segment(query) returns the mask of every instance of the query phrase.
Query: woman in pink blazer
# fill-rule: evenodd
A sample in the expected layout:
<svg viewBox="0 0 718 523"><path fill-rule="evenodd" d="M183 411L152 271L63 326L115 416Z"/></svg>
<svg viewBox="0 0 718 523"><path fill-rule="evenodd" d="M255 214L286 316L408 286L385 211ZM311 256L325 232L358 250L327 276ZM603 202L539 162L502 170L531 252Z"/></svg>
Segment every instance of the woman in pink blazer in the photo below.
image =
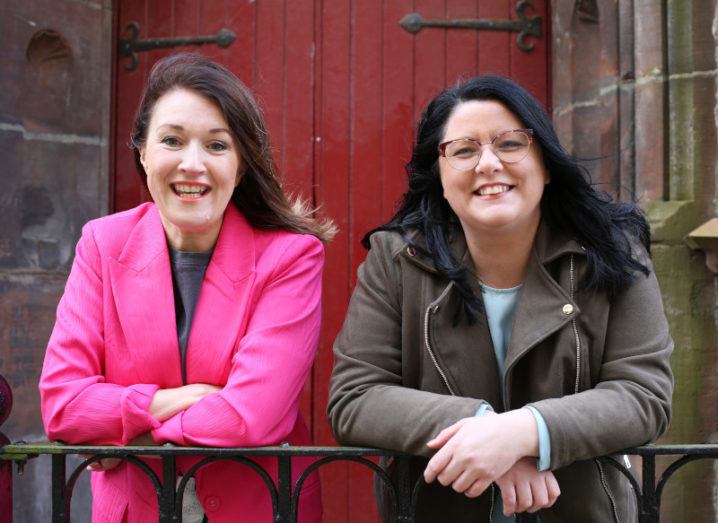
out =
<svg viewBox="0 0 718 523"><path fill-rule="evenodd" d="M245 86L227 69L198 55L181 54L162 59L152 69L135 121L132 137L137 163L155 202L90 222L84 227L47 351L40 383L43 418L48 438L71 444L125 445L135 442L192 446L242 447L279 444L308 445L311 439L298 410L300 395L315 356L319 335L323 241L331 238L332 224L316 222L287 198L274 171L263 116ZM189 519L190 505L211 522L272 522L271 501L262 479L246 466L233 462L219 462L199 468L183 514ZM92 465L93 521L143 523L157 520L157 499L149 478L131 463L106 460ZM300 522L322 521L318 476L305 481L300 500ZM186 472L199 458L178 458L178 473ZM270 474L276 474L275 458L256 458ZM311 462L296 460L293 469L297 477ZM159 460L149 458L145 460L160 476Z"/></svg>

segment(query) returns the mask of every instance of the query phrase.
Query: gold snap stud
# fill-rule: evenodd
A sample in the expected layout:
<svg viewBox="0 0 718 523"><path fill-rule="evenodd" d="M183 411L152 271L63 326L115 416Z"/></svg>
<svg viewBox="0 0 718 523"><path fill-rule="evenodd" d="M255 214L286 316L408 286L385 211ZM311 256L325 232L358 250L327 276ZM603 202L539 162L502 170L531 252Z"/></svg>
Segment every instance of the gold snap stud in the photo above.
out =
<svg viewBox="0 0 718 523"><path fill-rule="evenodd" d="M410 257L414 257L416 254L414 247L410 246L408 246L406 251L407 253Z"/></svg>
<svg viewBox="0 0 718 523"><path fill-rule="evenodd" d="M566 315L570 315L574 310L574 309L573 305L569 304L565 304L562 309L562 312Z"/></svg>

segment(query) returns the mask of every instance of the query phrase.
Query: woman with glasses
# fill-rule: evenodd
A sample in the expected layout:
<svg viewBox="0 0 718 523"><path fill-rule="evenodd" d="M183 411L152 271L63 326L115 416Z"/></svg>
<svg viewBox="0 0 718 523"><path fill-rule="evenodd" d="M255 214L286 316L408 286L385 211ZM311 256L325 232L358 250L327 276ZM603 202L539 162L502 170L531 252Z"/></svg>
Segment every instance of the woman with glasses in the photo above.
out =
<svg viewBox="0 0 718 523"><path fill-rule="evenodd" d="M591 186L584 171L564 151L545 111L526 91L510 80L486 75L440 93L422 114L408 170L409 187L392 221L368 233L363 242L370 252L363 263L342 331L337 339L327 416L341 444L378 447L414 454L412 479L422 478L415 515L418 522L514 521L517 513L538 513L541 522L627 522L636 520L636 499L628 479L597 457L652 441L667 429L673 382L668 359L673 347L649 255L649 228L640 210L633 204L615 202ZM379 481L377 491L385 521L393 518L392 499Z"/></svg>
<svg viewBox="0 0 718 523"><path fill-rule="evenodd" d="M333 234L331 223L317 222L300 203L290 201L274 168L264 118L250 90L226 68L198 54L178 54L160 60L152 67L135 119L131 139L138 170L154 201L129 210L91 221L83 229L46 354L40 384L43 418L48 438L74 444L113 445L141 444L216 447L244 447L281 444L310 445L310 434L299 412L299 398L316 353L319 338L323 244ZM188 455L177 458L178 512L173 516L187 522L273 521L272 499L263 478L244 463L228 460L214 461L197 469L201 458ZM157 494L149 476L134 462L93 458L87 465L92 472L93 522L145 523L158 520ZM302 485L299 522L321 522L319 478L314 474ZM253 459L277 482L277 460L268 456ZM158 478L163 478L161 461L150 457L141 459ZM298 458L292 467L295 479L312 461Z"/></svg>

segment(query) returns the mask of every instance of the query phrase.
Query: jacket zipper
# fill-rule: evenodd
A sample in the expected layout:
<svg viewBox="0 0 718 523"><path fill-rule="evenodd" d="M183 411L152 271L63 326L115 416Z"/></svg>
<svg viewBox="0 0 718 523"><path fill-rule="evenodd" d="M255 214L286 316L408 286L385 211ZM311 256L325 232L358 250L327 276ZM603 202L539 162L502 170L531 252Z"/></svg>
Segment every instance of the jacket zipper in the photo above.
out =
<svg viewBox="0 0 718 523"><path fill-rule="evenodd" d="M617 512L617 508L616 503L606 479L602 465L598 459L594 459L594 463L595 462L599 471L600 480L603 488L607 495L612 509L614 521L616 523L620 523L620 519Z"/></svg>
<svg viewBox="0 0 718 523"><path fill-rule="evenodd" d="M571 323L574 334L576 346L576 371L574 393L578 393L579 389L581 368L581 343L577 327L575 316L571 319ZM570 261L570 299L574 302L574 256L571 254Z"/></svg>
<svg viewBox="0 0 718 523"><path fill-rule="evenodd" d="M435 312L438 308L438 302L441 301L448 292L452 284L449 284L439 297L427 307L424 319L424 343L431 360L433 364L448 390L451 396L457 396L449 383L446 374L440 367L437 359L431 346L429 336L429 326L431 314Z"/></svg>
<svg viewBox="0 0 718 523"><path fill-rule="evenodd" d="M571 321L573 331L576 345L576 374L575 379L574 392L578 393L580 389L581 357L581 342L575 317ZM601 483L611 505L612 510L615 523L621 523L618 516L616 503L606 479L602 465L598 459L594 459L598 469ZM575 288L574 269L574 255L570 256L570 299L574 301Z"/></svg>

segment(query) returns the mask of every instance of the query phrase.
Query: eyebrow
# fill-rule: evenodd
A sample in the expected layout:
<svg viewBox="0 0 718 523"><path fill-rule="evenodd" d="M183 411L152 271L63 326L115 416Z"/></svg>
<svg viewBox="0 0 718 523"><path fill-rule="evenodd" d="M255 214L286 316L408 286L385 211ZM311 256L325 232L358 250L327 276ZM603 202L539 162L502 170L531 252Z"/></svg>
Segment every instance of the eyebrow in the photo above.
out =
<svg viewBox="0 0 718 523"><path fill-rule="evenodd" d="M158 130L164 127L168 127L175 130L181 131L185 130L183 126L176 124L172 124L168 123L164 124L158 126ZM224 128L214 128L209 130L209 133L223 133L232 134L228 129Z"/></svg>

